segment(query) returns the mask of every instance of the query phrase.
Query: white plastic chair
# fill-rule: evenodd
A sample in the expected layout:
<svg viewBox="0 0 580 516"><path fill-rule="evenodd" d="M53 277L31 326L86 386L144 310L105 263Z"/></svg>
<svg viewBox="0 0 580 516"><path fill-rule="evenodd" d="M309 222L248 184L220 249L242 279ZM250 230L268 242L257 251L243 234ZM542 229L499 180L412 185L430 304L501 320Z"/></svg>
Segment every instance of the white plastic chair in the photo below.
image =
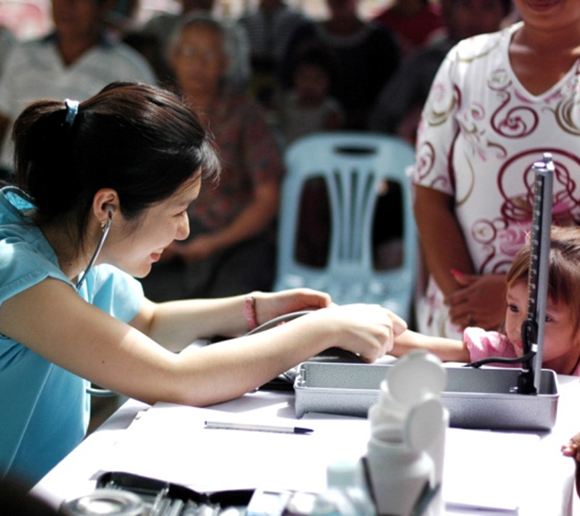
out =
<svg viewBox="0 0 580 516"><path fill-rule="evenodd" d="M339 304L359 302L379 303L408 320L411 314L417 258L417 233L411 205L410 177L405 171L414 161L414 149L400 138L383 134L348 132L329 132L310 135L294 142L285 152L286 174L283 184L279 224L277 276L274 289L278 291L289 288L306 287L322 290L331 294L333 301ZM322 178L326 185L330 208L330 242L326 266L322 268L310 266L298 261L296 257L296 247L301 197L305 183L311 178ZM385 270L378 270L373 267L372 226L379 190L386 182L399 182L402 197L403 249L402 264Z"/></svg>

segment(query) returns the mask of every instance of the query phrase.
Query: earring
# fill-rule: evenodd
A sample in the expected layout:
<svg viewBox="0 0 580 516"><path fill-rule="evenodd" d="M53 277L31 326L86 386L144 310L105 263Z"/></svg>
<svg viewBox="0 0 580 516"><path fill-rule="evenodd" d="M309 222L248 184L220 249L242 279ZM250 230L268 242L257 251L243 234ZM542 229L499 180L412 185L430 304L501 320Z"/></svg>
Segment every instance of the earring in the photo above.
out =
<svg viewBox="0 0 580 516"><path fill-rule="evenodd" d="M103 231L104 231L106 226L107 222L103 220L103 221L100 222L100 226Z"/></svg>

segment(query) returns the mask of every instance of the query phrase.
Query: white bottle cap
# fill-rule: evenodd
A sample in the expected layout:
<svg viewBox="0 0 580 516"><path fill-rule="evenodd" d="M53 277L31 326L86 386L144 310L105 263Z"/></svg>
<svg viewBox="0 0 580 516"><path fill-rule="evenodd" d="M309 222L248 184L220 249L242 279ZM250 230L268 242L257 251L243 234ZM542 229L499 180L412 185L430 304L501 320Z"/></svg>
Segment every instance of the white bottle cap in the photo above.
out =
<svg viewBox="0 0 580 516"><path fill-rule="evenodd" d="M401 402L393 397L389 390L389 386L386 380L383 380L380 385L380 389L378 397L377 403L382 411L395 421L397 420L402 421L406 418L409 407L408 405Z"/></svg>
<svg viewBox="0 0 580 516"><path fill-rule="evenodd" d="M394 366L389 369L386 377L390 394L396 400L408 406L414 405L426 397L439 396L445 387L447 379L447 373L439 358L425 350L417 349L398 359Z"/></svg>
<svg viewBox="0 0 580 516"><path fill-rule="evenodd" d="M440 399L434 397L430 397L421 401L410 410L409 415L405 424L404 435L405 442L410 449L414 451L426 451L438 436L443 425L444 417L444 413L443 405Z"/></svg>

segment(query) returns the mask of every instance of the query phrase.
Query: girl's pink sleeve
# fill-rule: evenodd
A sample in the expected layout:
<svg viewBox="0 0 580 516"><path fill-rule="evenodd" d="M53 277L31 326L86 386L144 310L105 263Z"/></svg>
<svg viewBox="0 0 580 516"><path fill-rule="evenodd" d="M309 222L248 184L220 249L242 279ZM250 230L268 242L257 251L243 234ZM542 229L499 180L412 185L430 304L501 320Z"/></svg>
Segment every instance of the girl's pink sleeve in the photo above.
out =
<svg viewBox="0 0 580 516"><path fill-rule="evenodd" d="M463 340L467 347L470 354L470 360L475 361L494 356L501 357L512 358L516 356L513 347L506 336L500 333L493 331L487 331L480 328L473 327L469 327L464 330L463 336Z"/></svg>

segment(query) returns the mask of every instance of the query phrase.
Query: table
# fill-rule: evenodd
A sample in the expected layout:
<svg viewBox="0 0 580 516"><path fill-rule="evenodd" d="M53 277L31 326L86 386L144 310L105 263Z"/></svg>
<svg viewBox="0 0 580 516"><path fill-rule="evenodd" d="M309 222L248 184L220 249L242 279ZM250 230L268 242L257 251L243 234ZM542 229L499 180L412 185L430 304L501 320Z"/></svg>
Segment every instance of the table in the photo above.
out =
<svg viewBox="0 0 580 516"><path fill-rule="evenodd" d="M229 402L203 409L160 403L152 407L133 400L128 401L33 488L32 492L56 508L63 500L87 494L93 490L98 476L105 471L122 470L186 485L199 491L234 488L260 487L268 489L318 491L324 487L326 463L337 458L356 458L365 453L369 427L367 419L317 414L308 414L300 420L295 419L292 394L258 391ZM552 432L534 433L513 433L448 429L445 461L444 491L446 499L456 497L459 490L467 489L467 498L477 505L479 500L501 499L516 490L520 516L566 516L580 513L574 489L574 462L560 454L560 446L580 429L580 382L577 377L558 376L560 398L557 419ZM312 435L300 435L203 429L203 423L206 419L285 424L314 428ZM449 502L444 513L449 515L499 514L503 511L479 510Z"/></svg>

